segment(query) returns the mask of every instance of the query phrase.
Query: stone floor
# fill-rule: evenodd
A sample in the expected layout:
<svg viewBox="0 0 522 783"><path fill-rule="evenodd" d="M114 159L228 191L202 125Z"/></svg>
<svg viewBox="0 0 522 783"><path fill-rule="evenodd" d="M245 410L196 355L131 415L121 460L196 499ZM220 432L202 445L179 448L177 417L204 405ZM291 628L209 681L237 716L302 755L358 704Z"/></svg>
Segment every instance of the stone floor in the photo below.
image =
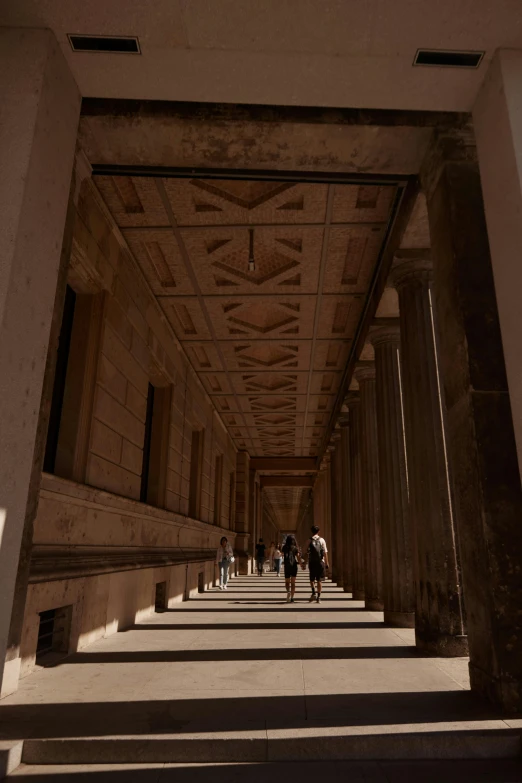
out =
<svg viewBox="0 0 522 783"><path fill-rule="evenodd" d="M286 605L283 580L269 575L234 578L227 592L214 590L99 642L49 668L43 668L23 680L19 691L0 703L0 739L27 739L24 759L32 765L20 767L14 776L35 780L126 781L234 781L246 773L243 765L192 766L190 762L249 762L247 780L262 779L264 761L273 762L270 776L277 781L287 777L288 767L284 763L322 760L335 778L351 781L406 781L410 773L398 759L449 758L470 755L496 756L513 755L513 741L520 747L519 722L506 720L469 691L466 659L437 659L418 656L413 645L413 631L384 627L381 613L370 612L329 583L322 605L308 604L309 588L301 575L295 604ZM458 780L522 782L517 761L506 760L492 762L458 761L474 771ZM433 763L424 761L420 780L448 780L456 762L451 760L443 777L432 777ZM86 762L142 762L138 768L86 767ZM39 767L42 760L45 764L70 762L81 766ZM183 762L182 766L163 765L169 761ZM151 737L162 745L144 743ZM89 738L82 747L76 740Z"/></svg>

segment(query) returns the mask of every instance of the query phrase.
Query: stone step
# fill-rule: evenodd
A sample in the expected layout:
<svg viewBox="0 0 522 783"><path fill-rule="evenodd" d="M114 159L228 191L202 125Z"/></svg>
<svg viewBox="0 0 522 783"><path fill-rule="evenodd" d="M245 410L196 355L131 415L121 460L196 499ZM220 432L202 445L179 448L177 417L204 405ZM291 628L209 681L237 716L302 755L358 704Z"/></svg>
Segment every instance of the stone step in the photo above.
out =
<svg viewBox="0 0 522 783"><path fill-rule="evenodd" d="M229 783L243 781L250 783L288 783L289 778L303 783L317 783L318 779L339 783L519 783L522 779L522 761L509 759L496 759L491 761L479 760L394 761L370 762L301 762L279 763L275 762L227 764L198 764L96 765L21 765L10 780L29 780L41 783L82 783L86 781L104 783L181 783Z"/></svg>
<svg viewBox="0 0 522 783"><path fill-rule="evenodd" d="M193 726L174 734L26 739L23 744L22 761L27 764L79 764L212 763L314 761L431 760L440 759L516 759L522 756L521 734L519 730L498 727L504 725L499 720L486 727L483 721L459 723L343 727L320 724L270 728L262 724L248 725L242 731Z"/></svg>

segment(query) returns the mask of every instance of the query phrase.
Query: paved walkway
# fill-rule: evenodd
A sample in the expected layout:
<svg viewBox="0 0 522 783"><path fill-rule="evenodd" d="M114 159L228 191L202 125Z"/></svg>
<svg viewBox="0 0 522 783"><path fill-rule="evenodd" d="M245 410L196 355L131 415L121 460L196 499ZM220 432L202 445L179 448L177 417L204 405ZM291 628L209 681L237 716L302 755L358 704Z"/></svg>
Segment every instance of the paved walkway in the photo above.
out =
<svg viewBox="0 0 522 783"><path fill-rule="evenodd" d="M161 614L154 614L133 628L104 639L50 668L43 669L24 679L18 692L0 703L0 720L3 738L134 738L134 746L142 737L184 736L187 740L204 736L203 759L216 735L233 743L237 737L252 739L250 761L264 761L267 753L255 759L254 740L273 742L267 755L270 761L317 757L311 748L331 745L332 759L343 757L334 742L350 733L356 741L386 739L393 748L409 741L413 733L435 740L444 731L453 730L469 737L488 729L494 734L518 723L506 721L468 691L467 659L439 659L419 657L413 646L413 631L383 627L381 613L367 612L362 602L352 601L340 589L327 584L322 605L308 604L309 590L305 575L300 576L296 603L287 605L283 579L271 574L233 579L227 592L214 590ZM344 763L343 780L397 781L409 779L396 763L380 764ZM147 764L118 778L115 769L99 780L165 781L161 766ZM21 767L15 776L50 781L53 768ZM221 780L206 766L191 768L190 781ZM188 766L173 768L169 780L188 781ZM229 765L224 780L235 780L246 771ZM248 780L257 780L263 765L249 765ZM70 770L74 780L85 780L86 767ZM473 777L473 780L522 780L512 777ZM480 764L481 775L486 775L488 765ZM279 781L275 768L269 775ZM425 770L422 780L432 780ZM492 773L499 774L498 762Z"/></svg>

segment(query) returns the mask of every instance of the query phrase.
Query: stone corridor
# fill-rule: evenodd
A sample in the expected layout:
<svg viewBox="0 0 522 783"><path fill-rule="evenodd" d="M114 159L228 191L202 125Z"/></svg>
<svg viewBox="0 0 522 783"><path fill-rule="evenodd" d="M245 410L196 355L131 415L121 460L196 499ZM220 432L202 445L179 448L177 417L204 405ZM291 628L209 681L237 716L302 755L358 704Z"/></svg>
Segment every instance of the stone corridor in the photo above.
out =
<svg viewBox="0 0 522 783"><path fill-rule="evenodd" d="M300 574L295 605L286 605L283 579L267 574L233 578L226 593L214 588L170 610L148 616L129 629L110 636L23 679L17 692L3 701L3 740L25 739L22 764L12 777L40 781L167 781L250 780L268 776L281 782L288 775L283 762L293 761L292 774L303 780L315 779L318 767L297 762L322 761L320 774L347 781L464 780L509 782L522 780L518 759L521 721L506 720L469 691L467 658L424 658L414 651L414 630L385 627L382 613L369 611L328 581L322 605L308 604L309 588L305 574ZM274 762L270 772L261 762Z"/></svg>

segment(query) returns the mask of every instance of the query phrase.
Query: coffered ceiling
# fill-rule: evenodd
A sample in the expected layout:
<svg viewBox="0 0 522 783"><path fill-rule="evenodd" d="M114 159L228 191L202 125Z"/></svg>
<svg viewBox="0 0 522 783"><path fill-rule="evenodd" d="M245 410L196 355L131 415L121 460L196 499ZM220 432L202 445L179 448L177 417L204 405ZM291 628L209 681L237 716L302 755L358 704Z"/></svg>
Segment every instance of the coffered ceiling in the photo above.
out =
<svg viewBox="0 0 522 783"><path fill-rule="evenodd" d="M154 178L99 175L95 181L189 359L221 415L237 447L257 456L316 456L336 396L391 215L397 186L389 184L337 184L215 179ZM256 270L250 271L248 265L251 237Z"/></svg>

